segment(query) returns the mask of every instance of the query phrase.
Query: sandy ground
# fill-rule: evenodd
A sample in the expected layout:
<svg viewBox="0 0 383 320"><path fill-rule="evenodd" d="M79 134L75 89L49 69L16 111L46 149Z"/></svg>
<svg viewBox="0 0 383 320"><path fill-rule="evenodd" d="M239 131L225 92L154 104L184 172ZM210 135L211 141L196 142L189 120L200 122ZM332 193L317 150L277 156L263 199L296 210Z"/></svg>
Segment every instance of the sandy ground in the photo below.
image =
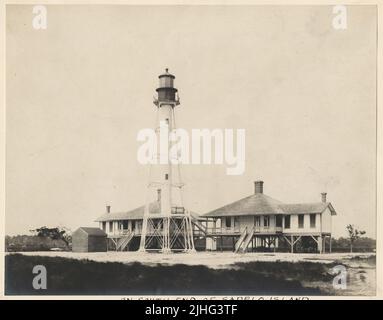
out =
<svg viewBox="0 0 383 320"><path fill-rule="evenodd" d="M158 263L168 265L178 264L195 265L204 265L213 268L229 268L234 264L239 262L268 261L272 262L276 261L297 262L303 262L332 263L335 261L342 261L347 260L357 256L362 258L366 258L374 254L354 253L355 254L345 253L317 254L265 253L254 253L238 254L231 252L198 252L194 254L178 253L168 254L150 253L128 252L109 252L87 253L61 252L20 252L21 254L35 256L39 256L62 257L76 259L86 259L99 262L114 262L129 263L138 262L149 265L158 264Z"/></svg>
<svg viewBox="0 0 383 320"><path fill-rule="evenodd" d="M365 259L350 260L351 257L345 257L342 259L336 259L336 261L346 267L347 275L347 284L345 288L341 289L334 289L332 281L328 282L301 282L306 287L319 287L334 295L349 296L376 296L376 264L369 262ZM362 258L362 255L356 255Z"/></svg>

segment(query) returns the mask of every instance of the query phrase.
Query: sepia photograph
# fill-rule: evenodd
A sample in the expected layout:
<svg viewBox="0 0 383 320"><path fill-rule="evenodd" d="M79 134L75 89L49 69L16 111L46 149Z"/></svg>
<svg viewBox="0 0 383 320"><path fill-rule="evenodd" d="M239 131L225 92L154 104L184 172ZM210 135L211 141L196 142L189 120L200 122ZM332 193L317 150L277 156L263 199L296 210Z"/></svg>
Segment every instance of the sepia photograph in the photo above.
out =
<svg viewBox="0 0 383 320"><path fill-rule="evenodd" d="M193 5L189 4L157 5L81 3L65 4L47 2L42 4L5 3L5 135L4 256L4 297L39 296L79 297L101 296L141 298L158 297L268 297L274 296L319 298L379 296L377 239L379 234L378 191L378 10L377 4L334 5L302 4ZM156 314L155 305L145 314Z"/></svg>

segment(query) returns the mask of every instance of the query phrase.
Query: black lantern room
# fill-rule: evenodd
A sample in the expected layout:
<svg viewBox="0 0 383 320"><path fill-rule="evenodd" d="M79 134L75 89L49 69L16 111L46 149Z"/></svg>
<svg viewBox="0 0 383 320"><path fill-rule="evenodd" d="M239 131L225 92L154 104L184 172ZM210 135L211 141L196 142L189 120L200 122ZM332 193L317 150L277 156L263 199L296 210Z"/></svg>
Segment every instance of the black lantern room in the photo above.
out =
<svg viewBox="0 0 383 320"><path fill-rule="evenodd" d="M158 94L158 101L157 99L158 104L169 102L173 103L178 104L177 90L174 86L174 82L175 76L169 73L167 68L164 73L159 76L159 86L156 90Z"/></svg>

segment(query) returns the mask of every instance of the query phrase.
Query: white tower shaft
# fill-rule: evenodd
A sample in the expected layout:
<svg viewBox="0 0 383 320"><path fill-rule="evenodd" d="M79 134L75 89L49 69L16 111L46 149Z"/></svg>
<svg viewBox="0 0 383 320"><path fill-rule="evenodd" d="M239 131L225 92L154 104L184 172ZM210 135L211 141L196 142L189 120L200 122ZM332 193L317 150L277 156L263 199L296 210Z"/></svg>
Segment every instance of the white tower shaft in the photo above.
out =
<svg viewBox="0 0 383 320"><path fill-rule="evenodd" d="M169 156L172 143L169 139L169 135L175 127L174 109L179 103L176 94L177 90L173 86L173 81L175 77L167 72L159 76L160 80L160 86L157 90L159 99L154 102L157 107L157 122L156 126L157 144L158 148L156 156L157 164L152 165L157 173L157 179L153 180L151 175L149 179L148 192L155 186L159 195L157 206L159 212L151 212L151 204L148 198L145 208L140 246L140 251L157 250L165 253L177 250L189 252L194 252L193 225L191 216L189 211L185 210L182 198L182 189L183 184L181 180L180 173L179 164L173 165ZM175 177L174 166L178 166L178 178ZM178 193L179 199L176 196Z"/></svg>

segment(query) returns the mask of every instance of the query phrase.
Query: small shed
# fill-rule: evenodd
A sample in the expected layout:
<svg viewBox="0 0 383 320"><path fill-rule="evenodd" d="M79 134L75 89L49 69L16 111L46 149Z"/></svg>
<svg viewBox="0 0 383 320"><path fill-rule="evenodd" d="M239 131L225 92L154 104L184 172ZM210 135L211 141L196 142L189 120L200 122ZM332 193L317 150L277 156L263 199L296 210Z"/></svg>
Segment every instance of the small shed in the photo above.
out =
<svg viewBox="0 0 383 320"><path fill-rule="evenodd" d="M98 228L88 227L79 227L72 235L72 252L107 252L107 234L102 230Z"/></svg>

